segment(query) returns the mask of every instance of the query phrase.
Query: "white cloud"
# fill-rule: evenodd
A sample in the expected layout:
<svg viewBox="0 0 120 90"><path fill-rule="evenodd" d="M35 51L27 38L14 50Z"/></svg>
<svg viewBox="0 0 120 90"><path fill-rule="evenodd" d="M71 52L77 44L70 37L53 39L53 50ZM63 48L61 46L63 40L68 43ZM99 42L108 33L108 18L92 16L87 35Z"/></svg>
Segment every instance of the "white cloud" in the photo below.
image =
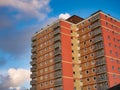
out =
<svg viewBox="0 0 120 90"><path fill-rule="evenodd" d="M41 19L45 18L47 13L51 11L50 10L49 4L50 0L6 0L8 1L4 0L0 0L0 6L10 6L15 8L23 12L27 13L27 14L32 16L36 16Z"/></svg>
<svg viewBox="0 0 120 90"><path fill-rule="evenodd" d="M26 81L30 81L30 71L25 69L16 69L12 68L8 70L8 75L10 79L10 88L15 88L16 90L20 90L20 86L24 84Z"/></svg>
<svg viewBox="0 0 120 90"><path fill-rule="evenodd" d="M59 19L66 19L70 17L70 14L66 13L63 13L59 15Z"/></svg>

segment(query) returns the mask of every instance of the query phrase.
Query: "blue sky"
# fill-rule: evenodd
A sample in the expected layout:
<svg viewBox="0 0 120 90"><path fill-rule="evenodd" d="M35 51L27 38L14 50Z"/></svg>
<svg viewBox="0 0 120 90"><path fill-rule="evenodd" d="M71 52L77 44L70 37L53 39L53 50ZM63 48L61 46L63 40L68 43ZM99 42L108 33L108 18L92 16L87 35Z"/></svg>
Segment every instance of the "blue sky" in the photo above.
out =
<svg viewBox="0 0 120 90"><path fill-rule="evenodd" d="M25 72L29 72L30 68L30 64L29 63L31 59L30 60L31 50L31 36L41 28L57 19L58 19L59 15L67 13L71 15L77 15L81 17L86 18L90 16L90 14L91 14L99 10L101 10L104 12L109 14L114 17L118 19L120 19L120 0L29 0L4 0L0 0L0 90L9 90L9 87L20 87L23 89L22 90L30 87L29 82L25 83L23 82L30 79L27 78L20 82L15 85L13 82L15 82L11 75L11 72L17 73L15 75L22 73L22 69ZM5 84L7 80L11 81L5 87L4 84ZM25 84L20 84L23 83Z"/></svg>

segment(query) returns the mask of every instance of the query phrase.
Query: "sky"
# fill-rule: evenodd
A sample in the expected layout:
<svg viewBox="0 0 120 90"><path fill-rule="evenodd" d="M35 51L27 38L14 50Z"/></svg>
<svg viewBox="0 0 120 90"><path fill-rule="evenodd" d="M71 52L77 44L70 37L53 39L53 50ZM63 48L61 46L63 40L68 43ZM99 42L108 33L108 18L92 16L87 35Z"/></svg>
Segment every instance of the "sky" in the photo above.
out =
<svg viewBox="0 0 120 90"><path fill-rule="evenodd" d="M33 34L41 29L59 18L63 18L65 19L73 15L77 15L83 18L87 18L88 17L93 13L99 10L101 10L106 13L120 20L120 0L0 0L0 90L25 90L30 88L30 82L29 84L30 79L30 75L31 47L31 38Z"/></svg>

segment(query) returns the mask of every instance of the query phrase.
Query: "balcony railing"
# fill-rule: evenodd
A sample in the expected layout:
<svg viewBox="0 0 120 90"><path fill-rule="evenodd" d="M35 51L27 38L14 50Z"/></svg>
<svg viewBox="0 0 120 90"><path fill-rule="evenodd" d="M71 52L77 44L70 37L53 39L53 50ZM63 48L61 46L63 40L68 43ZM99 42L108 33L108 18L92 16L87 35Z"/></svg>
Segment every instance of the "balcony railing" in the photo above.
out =
<svg viewBox="0 0 120 90"><path fill-rule="evenodd" d="M95 58L98 58L104 56L104 50L100 50L100 51L95 52Z"/></svg>
<svg viewBox="0 0 120 90"><path fill-rule="evenodd" d="M92 30L92 35L95 36L102 33L102 30L99 28L95 29L93 32Z"/></svg>
<svg viewBox="0 0 120 90"><path fill-rule="evenodd" d="M62 67L61 63L57 63L59 64L55 64L54 69L57 70L62 69Z"/></svg>
<svg viewBox="0 0 120 90"><path fill-rule="evenodd" d="M54 37L54 42L61 40L60 39L60 35L58 35Z"/></svg>
<svg viewBox="0 0 120 90"><path fill-rule="evenodd" d="M107 63L105 61L105 58L102 57L102 58L97 59L96 62L96 66L102 65Z"/></svg>
<svg viewBox="0 0 120 90"><path fill-rule="evenodd" d="M101 35L98 36L93 39L93 43L96 43L103 40Z"/></svg>
<svg viewBox="0 0 120 90"><path fill-rule="evenodd" d="M31 46L34 47L36 46L36 42L32 42Z"/></svg>
<svg viewBox="0 0 120 90"><path fill-rule="evenodd" d="M37 49L36 48L32 48L31 51L32 53L36 53Z"/></svg>
<svg viewBox="0 0 120 90"><path fill-rule="evenodd" d="M36 90L36 86L33 86L29 89L32 90Z"/></svg>
<svg viewBox="0 0 120 90"><path fill-rule="evenodd" d="M54 30L54 35L56 35L60 34L60 28L58 28Z"/></svg>
<svg viewBox="0 0 120 90"><path fill-rule="evenodd" d="M54 51L54 55L56 56L61 54L61 50L59 49Z"/></svg>
<svg viewBox="0 0 120 90"><path fill-rule="evenodd" d="M109 83L106 82L98 84L98 90L107 90L108 88L108 84Z"/></svg>
<svg viewBox="0 0 120 90"><path fill-rule="evenodd" d="M31 41L33 42L36 41L37 38L35 37L36 36L32 37Z"/></svg>
<svg viewBox="0 0 120 90"><path fill-rule="evenodd" d="M99 42L101 43L96 43L94 46L94 51L98 50L102 48L104 48L103 43L104 42Z"/></svg>
<svg viewBox="0 0 120 90"><path fill-rule="evenodd" d="M31 65L35 65L36 64L36 60L32 60L30 63Z"/></svg>
<svg viewBox="0 0 120 90"><path fill-rule="evenodd" d="M56 79L55 82L55 86L59 86L62 85L62 79L60 78L58 79Z"/></svg>
<svg viewBox="0 0 120 90"><path fill-rule="evenodd" d="M108 80L106 79L108 79L106 74L101 74L97 76L97 82L103 82Z"/></svg>
<svg viewBox="0 0 120 90"><path fill-rule="evenodd" d="M105 65L97 67L96 71L98 75L99 74L107 72L106 71L106 66Z"/></svg>
<svg viewBox="0 0 120 90"><path fill-rule="evenodd" d="M94 23L91 25L91 28L92 30L100 26L100 22L98 21Z"/></svg>
<svg viewBox="0 0 120 90"><path fill-rule="evenodd" d="M56 56L55 56L54 60L55 64L56 62L60 62L62 60L62 56L60 55Z"/></svg>
<svg viewBox="0 0 120 90"><path fill-rule="evenodd" d="M32 66L31 71L34 72L36 71L37 67L36 66Z"/></svg>
<svg viewBox="0 0 120 90"><path fill-rule="evenodd" d="M55 78L62 77L62 71L60 70L58 71L56 71L54 75Z"/></svg>
<svg viewBox="0 0 120 90"><path fill-rule="evenodd" d="M32 54L31 57L31 59L36 59L37 57L37 55L36 54Z"/></svg>
<svg viewBox="0 0 120 90"><path fill-rule="evenodd" d="M36 84L36 80L34 80L30 81L31 86L32 85L35 85Z"/></svg>
<svg viewBox="0 0 120 90"><path fill-rule="evenodd" d="M91 19L91 23L92 22L96 21L100 19L100 15L95 15L97 16L93 16Z"/></svg>
<svg viewBox="0 0 120 90"><path fill-rule="evenodd" d="M54 26L54 30L58 28L60 25L59 21L58 23L55 23Z"/></svg>
<svg viewBox="0 0 120 90"><path fill-rule="evenodd" d="M29 76L32 78L36 78L37 75L36 72L34 72Z"/></svg>
<svg viewBox="0 0 120 90"><path fill-rule="evenodd" d="M62 45L59 45L62 43L58 42L54 44L54 48L58 48Z"/></svg>
<svg viewBox="0 0 120 90"><path fill-rule="evenodd" d="M55 87L55 90L63 90L63 87L61 86L57 87Z"/></svg>

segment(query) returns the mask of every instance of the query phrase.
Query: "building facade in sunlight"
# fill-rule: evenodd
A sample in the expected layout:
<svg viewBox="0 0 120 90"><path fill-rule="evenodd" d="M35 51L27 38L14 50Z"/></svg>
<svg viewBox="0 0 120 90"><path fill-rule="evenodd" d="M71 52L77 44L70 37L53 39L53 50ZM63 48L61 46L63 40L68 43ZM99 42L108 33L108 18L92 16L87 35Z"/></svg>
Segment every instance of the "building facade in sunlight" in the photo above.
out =
<svg viewBox="0 0 120 90"><path fill-rule="evenodd" d="M33 35L32 40L32 48L31 53L32 51L31 72L32 72L31 77L32 79L30 83L32 86L30 90L105 90L111 87L120 83L120 21L109 15L102 12L103 11L98 11L86 19L84 19L75 15L74 15L66 20L59 20L46 27L42 29L38 32Z"/></svg>

